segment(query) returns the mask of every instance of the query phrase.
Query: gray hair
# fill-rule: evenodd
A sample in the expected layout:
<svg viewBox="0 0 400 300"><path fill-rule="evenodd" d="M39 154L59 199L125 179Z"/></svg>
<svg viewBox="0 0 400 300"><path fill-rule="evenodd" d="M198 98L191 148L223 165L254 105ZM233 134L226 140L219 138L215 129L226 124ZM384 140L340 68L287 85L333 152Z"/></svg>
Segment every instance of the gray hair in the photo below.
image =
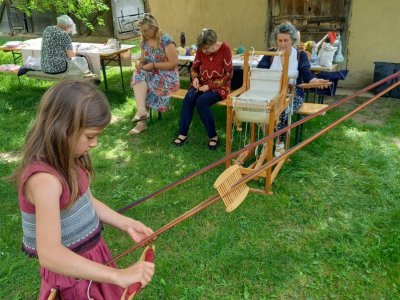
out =
<svg viewBox="0 0 400 300"><path fill-rule="evenodd" d="M200 48L201 48L206 45L212 45L216 43L217 41L217 35L215 31L214 30L205 28L200 33L197 38L197 47Z"/></svg>
<svg viewBox="0 0 400 300"><path fill-rule="evenodd" d="M286 22L276 26L272 32L270 38L270 42L272 45L276 45L277 35L280 34L289 34L292 41L293 46L297 43L299 37L298 30L290 22Z"/></svg>
<svg viewBox="0 0 400 300"><path fill-rule="evenodd" d="M71 28L71 34L76 34L76 26L72 19L67 15L62 15L58 17L57 18L57 26L65 30L69 27Z"/></svg>

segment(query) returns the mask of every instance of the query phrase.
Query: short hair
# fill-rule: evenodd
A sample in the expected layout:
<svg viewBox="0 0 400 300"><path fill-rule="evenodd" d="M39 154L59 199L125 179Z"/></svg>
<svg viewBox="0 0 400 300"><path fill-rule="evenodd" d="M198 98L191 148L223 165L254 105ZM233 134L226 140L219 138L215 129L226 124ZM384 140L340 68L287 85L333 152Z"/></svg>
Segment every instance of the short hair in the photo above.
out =
<svg viewBox="0 0 400 300"><path fill-rule="evenodd" d="M76 26L72 19L67 15L60 15L62 16L57 17L57 26L61 27L61 28L65 29L69 27L71 28L71 32L72 34L76 34Z"/></svg>
<svg viewBox="0 0 400 300"><path fill-rule="evenodd" d="M282 23L276 26L272 32L270 38L270 42L272 45L276 45L276 41L278 33L279 34L289 34L292 41L293 46L294 45L297 43L298 39L298 31L294 25L293 25L289 22L284 22L286 23Z"/></svg>
<svg viewBox="0 0 400 300"><path fill-rule="evenodd" d="M217 35L215 31L214 30L205 28L199 34L197 38L197 47L200 48L201 48L206 45L212 45L216 43L217 41Z"/></svg>

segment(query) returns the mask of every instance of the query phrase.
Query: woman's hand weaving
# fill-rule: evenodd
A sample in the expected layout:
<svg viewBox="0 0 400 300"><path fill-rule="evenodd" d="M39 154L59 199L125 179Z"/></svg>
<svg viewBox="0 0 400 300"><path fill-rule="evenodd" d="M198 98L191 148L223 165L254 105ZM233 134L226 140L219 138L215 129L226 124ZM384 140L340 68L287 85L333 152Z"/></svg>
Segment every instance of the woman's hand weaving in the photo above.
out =
<svg viewBox="0 0 400 300"><path fill-rule="evenodd" d="M315 78L311 80L310 83L317 84L319 84L318 88L328 88L330 84L330 81L325 79Z"/></svg>

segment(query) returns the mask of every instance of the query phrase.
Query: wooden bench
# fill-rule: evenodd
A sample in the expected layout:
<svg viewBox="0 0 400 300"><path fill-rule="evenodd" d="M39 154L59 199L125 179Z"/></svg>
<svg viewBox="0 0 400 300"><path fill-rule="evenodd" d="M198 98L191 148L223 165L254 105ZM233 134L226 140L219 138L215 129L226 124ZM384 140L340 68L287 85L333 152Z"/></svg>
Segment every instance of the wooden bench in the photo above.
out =
<svg viewBox="0 0 400 300"><path fill-rule="evenodd" d="M320 111L328 106L327 104L311 103L304 102L297 112L297 120L299 120L305 116L313 114ZM302 141L303 124L300 125L296 127L295 139L295 143L297 144ZM179 89L170 96L173 98L183 100L188 90L184 89ZM226 106L227 106L227 100L223 100L216 103L217 105ZM159 113L159 118L161 118L161 113ZM236 91L231 92L236 94ZM322 114L323 115L326 113Z"/></svg>
<svg viewBox="0 0 400 300"><path fill-rule="evenodd" d="M170 96L173 98L183 100L188 90L186 89L179 89ZM216 105L226 106L227 105L226 101L227 100L217 101Z"/></svg>
<svg viewBox="0 0 400 300"><path fill-rule="evenodd" d="M183 100L185 96L188 91L187 89L181 89L181 88L171 94L171 97L179 100ZM225 106L227 106L227 100L217 101L216 105ZM150 123L152 123L152 113L150 108L150 115L149 113L150 119ZM162 117L161 112L158 112L158 119L161 119ZM231 92L234 93L235 91Z"/></svg>
<svg viewBox="0 0 400 300"><path fill-rule="evenodd" d="M29 78L38 80L53 81L58 81L63 79L72 78L92 79L93 80L100 79L98 78L100 77L93 73L89 73L84 75L78 76L68 76L68 72L57 74L49 74L42 71L35 71L31 70L33 71L28 71L25 75Z"/></svg>
<svg viewBox="0 0 400 300"><path fill-rule="evenodd" d="M328 104L310 103L304 102L297 112L296 111L297 116L297 120L301 119L305 116L310 115L316 113L329 106ZM304 123L296 127L295 139L295 143L296 145L301 142L302 138L303 126ZM320 115L324 115L326 113L324 113Z"/></svg>
<svg viewBox="0 0 400 300"><path fill-rule="evenodd" d="M3 73L14 74L18 74L18 69L19 71L20 66L15 64L2 64L4 65L0 65L0 72Z"/></svg>

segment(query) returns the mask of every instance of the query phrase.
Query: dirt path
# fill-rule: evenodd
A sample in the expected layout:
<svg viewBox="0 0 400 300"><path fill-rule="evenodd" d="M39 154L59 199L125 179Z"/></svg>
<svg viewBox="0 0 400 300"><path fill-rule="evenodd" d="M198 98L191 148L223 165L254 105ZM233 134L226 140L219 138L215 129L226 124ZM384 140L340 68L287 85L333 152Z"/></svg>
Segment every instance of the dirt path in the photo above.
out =
<svg viewBox="0 0 400 300"><path fill-rule="evenodd" d="M400 99L390 98L379 98L369 105L362 110L355 114L352 118L355 121L361 124L383 125L385 121L394 110L400 110ZM354 109L364 102L370 98L367 97L358 97L358 98L350 100L344 104L338 107L339 109L347 113ZM334 98L326 99L325 102L326 104L330 104L334 101L336 101L345 97L344 95L339 96L337 94Z"/></svg>

